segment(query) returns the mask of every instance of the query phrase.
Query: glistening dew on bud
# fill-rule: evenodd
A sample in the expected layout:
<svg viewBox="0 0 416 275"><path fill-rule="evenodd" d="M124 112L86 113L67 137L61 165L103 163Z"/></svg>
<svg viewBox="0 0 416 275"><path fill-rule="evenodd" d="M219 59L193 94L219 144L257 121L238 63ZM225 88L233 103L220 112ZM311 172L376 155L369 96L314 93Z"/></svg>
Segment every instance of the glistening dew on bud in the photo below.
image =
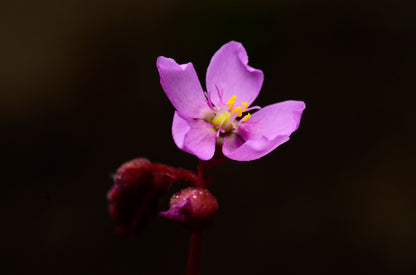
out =
<svg viewBox="0 0 416 275"><path fill-rule="evenodd" d="M206 188L186 188L173 195L170 202L170 210L160 213L160 215L169 219L180 223L192 231L199 231L204 229L215 221L218 208L218 204L216 199Z"/></svg>

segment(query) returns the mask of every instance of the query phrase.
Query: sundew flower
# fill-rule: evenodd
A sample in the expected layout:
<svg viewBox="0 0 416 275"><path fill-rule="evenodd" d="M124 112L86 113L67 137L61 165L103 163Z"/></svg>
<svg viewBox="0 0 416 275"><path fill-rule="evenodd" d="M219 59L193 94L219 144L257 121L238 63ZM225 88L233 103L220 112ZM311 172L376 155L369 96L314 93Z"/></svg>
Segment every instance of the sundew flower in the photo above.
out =
<svg viewBox="0 0 416 275"><path fill-rule="evenodd" d="M196 156L202 160L210 160L214 155L216 148L222 148L222 153L228 158L239 161L248 161L260 158L267 154L283 143L289 140L289 136L298 128L303 110L305 106L304 102L291 100L278 103L261 108L257 106L250 107L253 102L259 94L263 81L263 71L248 66L248 56L241 43L231 41L220 48L213 56L208 67L206 75L206 93L202 88L192 63L178 65L175 60L161 56L157 60L157 67L159 72L161 85L164 91L176 110L174 114L172 129L173 138L177 146L182 150Z"/></svg>

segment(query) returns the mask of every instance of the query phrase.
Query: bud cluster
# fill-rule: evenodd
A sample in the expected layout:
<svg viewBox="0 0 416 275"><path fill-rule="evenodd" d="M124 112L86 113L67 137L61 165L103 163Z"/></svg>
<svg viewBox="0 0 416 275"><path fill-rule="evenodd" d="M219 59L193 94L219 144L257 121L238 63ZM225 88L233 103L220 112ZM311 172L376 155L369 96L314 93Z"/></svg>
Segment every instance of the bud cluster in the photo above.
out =
<svg viewBox="0 0 416 275"><path fill-rule="evenodd" d="M157 214L157 206L159 198L168 192L172 183L180 180L190 182L194 187L184 189L172 196L170 203L170 210L160 213L161 216L182 224L192 231L199 231L204 229L215 221L218 204L214 196L203 185L201 188L201 180L193 172L182 169L178 169L162 164L154 164L144 158L137 158L125 163L118 169L114 178L114 185L107 195L110 214L117 223L116 231L119 236L126 237L135 237L143 228L147 223L151 215Z"/></svg>
<svg viewBox="0 0 416 275"><path fill-rule="evenodd" d="M168 174L152 171L150 161L143 158L138 158L125 163L118 169L114 179L114 187L108 192L107 196L109 203L109 208L110 214L117 223L116 231L120 236L127 237L135 237L146 224L150 216L156 213L158 198L167 192L171 184L171 180Z"/></svg>

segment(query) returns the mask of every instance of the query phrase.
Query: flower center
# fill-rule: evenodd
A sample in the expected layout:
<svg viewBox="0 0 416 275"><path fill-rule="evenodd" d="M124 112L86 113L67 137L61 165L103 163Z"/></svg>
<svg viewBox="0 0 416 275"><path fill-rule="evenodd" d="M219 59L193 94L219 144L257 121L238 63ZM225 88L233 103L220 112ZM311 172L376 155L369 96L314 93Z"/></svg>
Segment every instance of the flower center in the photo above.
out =
<svg viewBox="0 0 416 275"><path fill-rule="evenodd" d="M241 102L241 105L234 108L235 103L236 99L236 95L234 95L227 101L226 105L219 109L211 121L211 124L216 126L215 129L225 132L232 130L237 117L242 117L243 113L247 111L248 103L246 102ZM240 121L245 122L252 116L248 112Z"/></svg>

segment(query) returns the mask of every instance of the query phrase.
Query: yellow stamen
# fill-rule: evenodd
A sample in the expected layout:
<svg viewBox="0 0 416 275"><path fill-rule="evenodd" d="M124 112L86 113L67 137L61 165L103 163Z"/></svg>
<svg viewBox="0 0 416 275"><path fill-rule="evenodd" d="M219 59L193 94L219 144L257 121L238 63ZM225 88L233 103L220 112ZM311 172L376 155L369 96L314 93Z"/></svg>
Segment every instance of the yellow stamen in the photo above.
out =
<svg viewBox="0 0 416 275"><path fill-rule="evenodd" d="M241 117L242 115L242 107L240 106L235 108L231 111L231 114L234 114L238 112L238 117Z"/></svg>
<svg viewBox="0 0 416 275"><path fill-rule="evenodd" d="M248 107L248 103L246 102L241 102L241 106L242 104L244 107L243 111L241 112L245 112L246 111Z"/></svg>
<svg viewBox="0 0 416 275"><path fill-rule="evenodd" d="M250 112L249 114L248 112L247 115L242 118L241 121L247 121L251 116Z"/></svg>
<svg viewBox="0 0 416 275"><path fill-rule="evenodd" d="M226 105L229 105L228 109L231 110L233 107L235 103L235 101L237 96L235 95L231 97L229 101L227 101Z"/></svg>
<svg viewBox="0 0 416 275"><path fill-rule="evenodd" d="M234 103L237 97L238 96L234 95L232 97L231 95L230 101L232 101Z"/></svg>

